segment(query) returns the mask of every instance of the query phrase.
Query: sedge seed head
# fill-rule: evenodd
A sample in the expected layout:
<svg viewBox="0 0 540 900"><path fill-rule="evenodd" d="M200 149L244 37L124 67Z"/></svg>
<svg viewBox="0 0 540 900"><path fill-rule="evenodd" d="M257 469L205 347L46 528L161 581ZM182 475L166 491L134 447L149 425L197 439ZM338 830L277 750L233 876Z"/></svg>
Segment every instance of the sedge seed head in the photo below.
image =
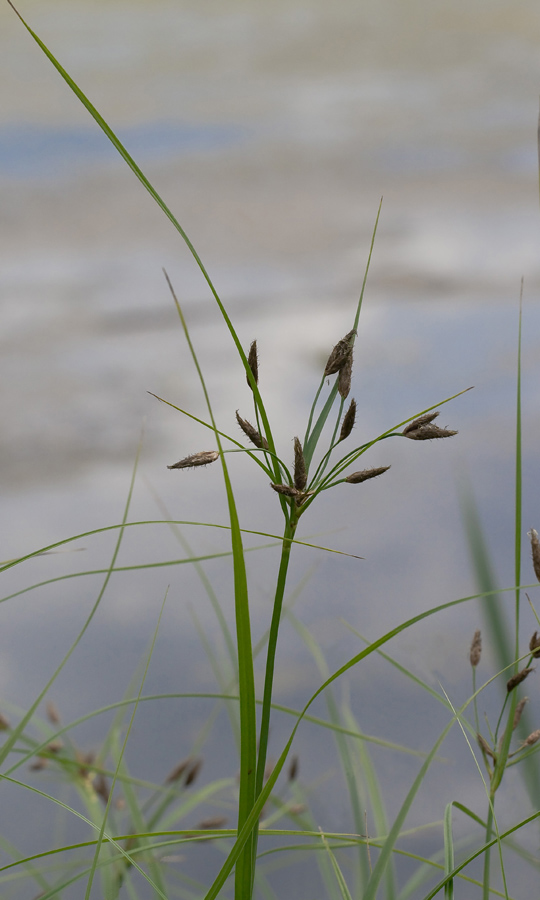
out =
<svg viewBox="0 0 540 900"><path fill-rule="evenodd" d="M351 433L355 423L356 415L356 401L352 398L349 407L343 419L338 443L346 439Z"/></svg>
<svg viewBox="0 0 540 900"><path fill-rule="evenodd" d="M373 478L377 477L387 471L391 467L389 466L367 469L350 474L344 480L349 483L353 484L357 484Z"/></svg>
<svg viewBox="0 0 540 900"><path fill-rule="evenodd" d="M169 469L179 469L204 466L216 461L220 455L218 451L202 451L187 457L174 464L166 467Z"/></svg>
<svg viewBox="0 0 540 900"><path fill-rule="evenodd" d="M298 499L303 498L304 495L303 492L297 489L291 485L270 483L271 488L275 491L280 494L291 498Z"/></svg>
<svg viewBox="0 0 540 900"><path fill-rule="evenodd" d="M530 734L525 740L522 746L532 746L540 740L540 730L536 730Z"/></svg>
<svg viewBox="0 0 540 900"><path fill-rule="evenodd" d="M251 371L256 384L258 385L258 360L257 341L255 340L251 343L248 358L248 364ZM251 390L252 386L246 374L246 380Z"/></svg>
<svg viewBox="0 0 540 900"><path fill-rule="evenodd" d="M307 474L302 445L298 437L294 437L294 480L295 488L299 491L303 491L307 483Z"/></svg>
<svg viewBox="0 0 540 900"><path fill-rule="evenodd" d="M260 448L268 449L268 444L265 438L261 436L257 429L246 420L241 417L236 410L236 418L239 425L244 433L248 438L257 448L262 449Z"/></svg>
<svg viewBox="0 0 540 900"><path fill-rule="evenodd" d="M534 658L540 658L540 638L537 631L535 631L529 642L529 648Z"/></svg>
<svg viewBox="0 0 540 900"><path fill-rule="evenodd" d="M473 668L479 664L481 657L482 646L481 635L481 630L476 630L473 637L470 650L470 663Z"/></svg>
<svg viewBox="0 0 540 900"><path fill-rule="evenodd" d="M533 527L528 533L529 538L530 536L531 544L532 558L534 571L538 581L540 581L540 545L538 533Z"/></svg>
<svg viewBox="0 0 540 900"><path fill-rule="evenodd" d="M525 680L532 671L534 671L534 667L526 667L521 670L515 675L510 678L507 683L507 692L509 693L517 687L521 682Z"/></svg>
<svg viewBox="0 0 540 900"><path fill-rule="evenodd" d="M514 716L513 722L512 729L515 730L519 724L525 706L528 701L528 697L526 697L521 700L517 704Z"/></svg>
<svg viewBox="0 0 540 900"><path fill-rule="evenodd" d="M353 354L352 347L342 367L340 368L338 376L338 390L340 395L343 399L347 398L350 392L352 376Z"/></svg>
<svg viewBox="0 0 540 900"><path fill-rule="evenodd" d="M352 351L352 346L357 333L353 328L345 337L338 341L331 352L326 364L324 372L325 377L339 372L346 362Z"/></svg>
<svg viewBox="0 0 540 900"><path fill-rule="evenodd" d="M419 417L407 425L403 430L402 435L413 440L430 440L450 437L458 434L458 432L447 428L441 428L433 423L434 419L439 416L439 411L425 414Z"/></svg>

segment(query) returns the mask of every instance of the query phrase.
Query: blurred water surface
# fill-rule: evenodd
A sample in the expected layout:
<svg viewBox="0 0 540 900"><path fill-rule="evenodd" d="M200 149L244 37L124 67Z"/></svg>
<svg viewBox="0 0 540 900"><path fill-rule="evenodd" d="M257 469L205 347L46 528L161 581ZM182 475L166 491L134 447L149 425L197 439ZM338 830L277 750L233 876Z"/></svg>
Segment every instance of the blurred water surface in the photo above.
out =
<svg viewBox="0 0 540 900"><path fill-rule="evenodd" d="M382 480L353 488L344 485L321 498L300 536L366 558L362 562L298 548L291 586L316 567L296 604L297 615L313 629L333 667L359 650L340 616L371 638L424 608L475 592L457 497L464 477L473 485L499 577L508 586L513 580L513 464L518 296L524 277L524 517L527 528L540 522L538 493L540 274L536 122L538 105L540 9L532 2L323 2L94 2L25 2L20 10L117 132L192 238L246 346L256 336L260 347L261 387L283 456L290 461L294 434L301 435L328 350L350 329L380 198L384 200L357 344L353 393L360 407L355 435L361 442L473 383L476 389L443 409L441 421L460 431L458 439L430 444L391 440L371 453L368 464L393 466ZM205 419L202 395L162 273L167 268L181 301L200 356L220 428L238 437L234 411L251 418L251 398L234 347L204 280L181 240L40 52L7 5L0 7L0 221L2 558L8 558L121 519L143 420L146 425L131 520L162 518L162 503L177 520L226 522L220 468L170 473L165 465L213 443L210 433L149 397L150 390ZM184 566L113 578L92 628L54 690L66 720L121 697L147 643L168 584L166 620L151 669L149 692L215 688L189 609L191 604L217 648L221 638L197 576ZM2 607L0 696L27 707L74 638L100 588L94 575L24 595ZM364 729L425 750L441 721L418 706L418 694L378 662L350 675L351 702ZM470 603L395 642L394 655L432 682L460 693L469 637L481 621L479 607ZM131 752L141 777L161 778L190 747L208 712L192 708L164 724L157 716L136 734ZM107 566L114 540L107 536L74 542L78 553L37 559L6 574L2 596L58 574ZM249 460L230 457L244 528L280 532L277 499ZM292 627L283 626L277 698L298 706L320 679ZM164 526L148 526L126 535L122 564L186 555ZM256 638L267 628L276 549L252 554L253 624ZM456 790L482 804L482 784L457 734L454 741ZM306 781L329 767L329 747L306 731L299 739ZM442 818L447 776L431 786L415 814L419 821ZM227 538L214 531L189 528L183 532L196 553L227 551ZM227 613L233 614L226 562L207 566ZM321 821L323 827L348 830L346 800L339 799ZM378 761L396 798L405 791L400 762ZM206 747L208 778L223 768L223 747ZM507 798L508 816L519 815L522 799L514 782ZM272 736L277 754L289 725L277 721ZM26 834L26 814L15 804L14 829ZM524 633L534 629L533 616L525 612ZM232 741L225 766L235 774ZM82 739L96 742L101 731L89 729Z"/></svg>

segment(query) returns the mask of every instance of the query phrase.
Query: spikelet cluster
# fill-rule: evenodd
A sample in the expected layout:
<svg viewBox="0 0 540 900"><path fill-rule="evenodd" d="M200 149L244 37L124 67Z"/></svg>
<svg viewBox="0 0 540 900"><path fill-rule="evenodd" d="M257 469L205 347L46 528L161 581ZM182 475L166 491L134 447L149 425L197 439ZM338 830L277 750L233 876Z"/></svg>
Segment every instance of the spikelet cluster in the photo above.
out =
<svg viewBox="0 0 540 900"><path fill-rule="evenodd" d="M408 424L404 429L402 435L412 440L429 440L450 437L457 434L459 432L445 428L441 428L433 423L435 418L439 417L439 412L437 411L432 413L424 414Z"/></svg>

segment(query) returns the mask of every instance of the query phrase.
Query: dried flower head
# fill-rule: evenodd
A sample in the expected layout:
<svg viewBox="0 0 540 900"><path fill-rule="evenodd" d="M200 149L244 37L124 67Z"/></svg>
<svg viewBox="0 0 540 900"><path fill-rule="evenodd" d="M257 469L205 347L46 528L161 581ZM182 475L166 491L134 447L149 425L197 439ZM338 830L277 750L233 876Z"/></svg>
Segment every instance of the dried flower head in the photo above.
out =
<svg viewBox="0 0 540 900"><path fill-rule="evenodd" d="M531 542L531 546L533 565L534 571L538 581L540 581L540 544L537 531L533 528L528 532Z"/></svg>
<svg viewBox="0 0 540 900"><path fill-rule="evenodd" d="M1 713L0 714L0 731L4 731L10 729L11 726L7 718Z"/></svg>
<svg viewBox="0 0 540 900"><path fill-rule="evenodd" d="M251 343L248 358L248 365L253 375L256 384L258 385L258 362L257 341L255 340ZM246 374L246 380L251 390L252 386L249 379Z"/></svg>
<svg viewBox="0 0 540 900"><path fill-rule="evenodd" d="M199 830L210 830L219 829L223 828L227 821L227 817L221 816L215 816L213 817L209 817L199 822L196 827Z"/></svg>
<svg viewBox="0 0 540 900"><path fill-rule="evenodd" d="M476 630L473 637L470 650L470 663L473 668L479 664L481 656L482 647L481 634L481 630Z"/></svg>
<svg viewBox="0 0 540 900"><path fill-rule="evenodd" d="M349 407L343 419L339 437L338 439L338 443L346 439L351 433L355 423L356 415L356 401L352 398Z"/></svg>
<svg viewBox="0 0 540 900"><path fill-rule="evenodd" d="M265 438L260 435L260 434L253 425L239 415L238 411L236 411L236 419L242 430L253 444L258 448L268 449L268 444Z"/></svg>
<svg viewBox="0 0 540 900"><path fill-rule="evenodd" d="M525 740L522 745L522 747L528 746L532 746L540 740L540 730L536 730L530 734Z"/></svg>
<svg viewBox="0 0 540 900"><path fill-rule="evenodd" d="M345 400L348 396L350 391L352 376L353 354L352 347L345 362L339 371L338 380L338 389L340 396Z"/></svg>
<svg viewBox="0 0 540 900"><path fill-rule="evenodd" d="M190 765L186 773L185 781L184 783L186 787L192 785L197 777L202 766L202 760L199 758L191 761Z"/></svg>
<svg viewBox="0 0 540 900"><path fill-rule="evenodd" d="M357 332L353 329L335 345L327 361L324 372L325 377L339 372L347 361L352 352L353 342Z"/></svg>
<svg viewBox="0 0 540 900"><path fill-rule="evenodd" d="M537 631L535 631L529 642L529 648L534 658L540 658L540 638Z"/></svg>
<svg viewBox="0 0 540 900"><path fill-rule="evenodd" d="M291 760L289 768L288 777L288 781L295 781L298 775L299 763L298 756L294 755Z"/></svg>
<svg viewBox="0 0 540 900"><path fill-rule="evenodd" d="M192 762L191 758L187 758L176 765L166 778L165 781L166 784L173 783L179 780Z"/></svg>
<svg viewBox="0 0 540 900"><path fill-rule="evenodd" d="M181 469L185 468L205 466L216 461L219 457L219 451L202 451L187 457L174 464L166 467L169 469Z"/></svg>
<svg viewBox="0 0 540 900"><path fill-rule="evenodd" d="M302 445L298 437L294 437L294 483L297 490L303 491L307 483L307 474Z"/></svg>
<svg viewBox="0 0 540 900"><path fill-rule="evenodd" d="M439 416L439 411L424 414L407 425L403 430L402 435L413 440L429 440L449 437L458 434L458 432L432 424L435 418Z"/></svg>
<svg viewBox="0 0 540 900"><path fill-rule="evenodd" d="M491 758L495 760L495 755L493 751L487 742L479 732L477 735L477 741L480 747L486 755L490 756Z"/></svg>
<svg viewBox="0 0 540 900"><path fill-rule="evenodd" d="M512 728L515 730L519 724L523 711L525 706L528 701L527 696L521 700L517 704L514 716Z"/></svg>
<svg viewBox="0 0 540 900"><path fill-rule="evenodd" d="M374 478L382 474L390 468L389 466L367 469L350 474L344 480L349 483L354 484L361 483L372 478Z"/></svg>
<svg viewBox="0 0 540 900"><path fill-rule="evenodd" d="M106 777L101 773L99 773L94 781L93 787L96 794L102 799L105 804L107 804L109 799L110 791Z"/></svg>
<svg viewBox="0 0 540 900"><path fill-rule="evenodd" d="M509 693L523 681L525 680L532 671L534 671L534 667L526 667L521 670L515 675L510 678L507 683L507 692Z"/></svg>
<svg viewBox="0 0 540 900"><path fill-rule="evenodd" d="M46 711L47 717L50 723L54 725L59 725L61 721L59 711L55 703L49 700L46 705Z"/></svg>
<svg viewBox="0 0 540 900"><path fill-rule="evenodd" d="M275 491L280 494L291 498L298 499L303 498L304 495L303 492L290 485L270 483L271 488Z"/></svg>

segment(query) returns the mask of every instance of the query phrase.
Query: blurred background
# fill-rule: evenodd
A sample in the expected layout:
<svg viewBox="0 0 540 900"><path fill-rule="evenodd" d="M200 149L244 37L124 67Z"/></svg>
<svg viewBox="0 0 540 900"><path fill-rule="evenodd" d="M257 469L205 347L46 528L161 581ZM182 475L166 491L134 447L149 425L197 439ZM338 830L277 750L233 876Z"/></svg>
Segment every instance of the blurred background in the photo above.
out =
<svg viewBox="0 0 540 900"><path fill-rule="evenodd" d="M20 0L20 11L110 124L181 222L202 258L246 348L258 338L261 388L284 460L291 460L293 435L301 435L329 350L352 326L380 198L384 198L356 347L352 395L358 402L358 444L472 384L475 389L442 409L440 421L461 433L449 442L387 441L365 458L368 465L393 465L383 478L357 487L342 485L315 504L298 537L364 557L362 561L297 548L290 589L302 584L294 611L311 629L334 668L360 649L343 619L372 639L417 612L476 591L459 496L474 496L500 585L513 584L515 403L519 294L523 277L524 531L540 522L538 465L539 427L540 274L537 141L540 11L534 0L407 1L285 0L209 2ZM143 422L144 436L130 520L172 518L223 524L226 520L221 469L169 472L166 466L195 451L213 449L212 435L148 395L148 390L205 419L203 397L162 271L166 267L185 311L221 429L240 439L234 411L252 420L251 392L213 298L181 239L32 40L7 3L0 6L0 328L2 559L18 556L67 537L121 521ZM196 573L185 566L114 577L90 630L52 692L66 720L121 697L149 641L166 588L170 585L164 624L149 674L148 690L212 690L216 684L193 622L192 607L219 653L220 632ZM0 644L0 702L28 707L73 641L99 591L100 576L33 591L3 605ZM417 690L376 660L349 675L347 687L362 729L426 750L446 719L434 703L423 709ZM441 681L456 704L468 696L467 652L474 629L483 625L481 606L475 601L413 629L393 644L393 655L435 686ZM182 728L156 704L128 750L142 777L161 779L192 744L209 711L187 706ZM5 573L2 596L60 574L108 566L114 536L76 540L76 553L41 558ZM450 784L485 808L482 783L457 729L447 749L451 761L412 815L420 822L441 818ZM244 528L280 533L280 506L257 468L238 455L230 458ZM276 699L292 706L303 703L320 681L311 657L293 628L284 625ZM339 794L330 741L316 746L308 729L297 739L306 783L327 771L331 809L318 820L325 829L348 830L347 800ZM125 536L120 563L174 559L186 555L165 526L147 526ZM268 626L276 550L250 556L255 638ZM183 530L196 554L227 550L227 538L213 529ZM391 790L391 812L410 782L392 755L377 760ZM227 564L214 562L206 567L228 616L233 606ZM230 757L211 742L205 750L207 778L236 767L231 741ZM518 782L508 779L508 820L525 813ZM291 723L275 720L272 753L278 754ZM101 725L95 723L80 735L89 746L99 741ZM536 622L528 609L523 611L524 649ZM25 817L17 804L12 821L25 834ZM531 713L540 726L540 705L532 692ZM492 676L488 641L482 679ZM524 543L524 579L533 579Z"/></svg>

